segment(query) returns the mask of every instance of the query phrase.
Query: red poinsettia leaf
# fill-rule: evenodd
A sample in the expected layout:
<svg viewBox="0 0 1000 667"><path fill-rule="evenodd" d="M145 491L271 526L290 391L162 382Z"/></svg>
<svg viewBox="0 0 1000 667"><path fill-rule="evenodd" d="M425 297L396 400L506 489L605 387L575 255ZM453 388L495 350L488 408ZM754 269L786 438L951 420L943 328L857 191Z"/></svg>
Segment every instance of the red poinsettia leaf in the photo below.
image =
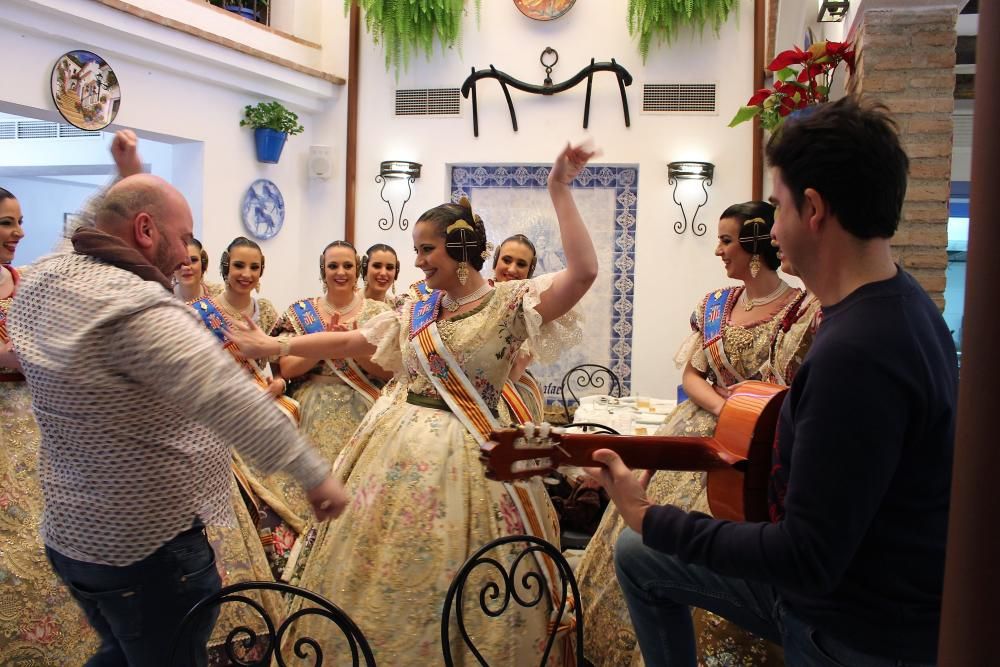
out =
<svg viewBox="0 0 1000 667"><path fill-rule="evenodd" d="M779 106L777 110L780 116L785 117L789 115L794 109L793 107L787 107L783 105Z"/></svg>
<svg viewBox="0 0 1000 667"><path fill-rule="evenodd" d="M845 42L840 42L828 41L826 44L826 53L831 56L842 56L848 48L848 44Z"/></svg>
<svg viewBox="0 0 1000 667"><path fill-rule="evenodd" d="M780 105L779 111L784 110L790 111L796 107L796 103L793 96L782 97Z"/></svg>
<svg viewBox="0 0 1000 667"><path fill-rule="evenodd" d="M809 59L809 54L796 46L792 50L787 50L777 55L767 68L771 71L779 71L791 65L803 63Z"/></svg>
<svg viewBox="0 0 1000 667"><path fill-rule="evenodd" d="M855 71L855 50L846 51L843 55L843 59L847 64L850 75L853 75Z"/></svg>
<svg viewBox="0 0 1000 667"><path fill-rule="evenodd" d="M767 88L762 88L755 92L753 96L749 100L745 106L754 106L759 105L775 91Z"/></svg>
<svg viewBox="0 0 1000 667"><path fill-rule="evenodd" d="M797 109L801 109L806 107L809 106L809 102L807 98L803 96L796 106Z"/></svg>

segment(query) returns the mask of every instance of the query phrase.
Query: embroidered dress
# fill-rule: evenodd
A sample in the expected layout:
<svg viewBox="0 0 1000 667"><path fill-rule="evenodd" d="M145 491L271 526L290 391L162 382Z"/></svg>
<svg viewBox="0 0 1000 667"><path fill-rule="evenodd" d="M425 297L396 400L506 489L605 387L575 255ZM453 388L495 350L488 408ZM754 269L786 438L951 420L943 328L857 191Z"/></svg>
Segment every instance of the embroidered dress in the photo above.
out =
<svg viewBox="0 0 1000 667"><path fill-rule="evenodd" d="M500 536L532 532L557 545L559 534L554 512L540 479L518 485L512 494L504 484L487 480L479 456L478 435L464 425L463 417L451 411L437 388L466 380L479 401L495 411L515 353L529 338L539 359L549 360L582 337L573 312L543 326L534 306L551 283L551 276L500 284L474 310L435 324L444 349L419 348L431 327L411 329L414 316L434 318L430 303L422 301L372 318L361 331L378 348L372 361L397 372L396 379L365 418L334 466L353 499L341 518L323 525L300 585L327 597L349 612L370 641L379 663L396 666L440 664L440 621L443 602L452 578L475 549ZM466 615L475 644L492 665L537 665L543 650L551 608L547 601L527 610L514 606L497 619L483 619L476 597ZM330 631L320 624L304 618L299 631L317 636ZM457 665L478 664L465 649L452 645ZM553 665L564 647L560 638L553 650ZM481 580L472 579L467 591L478 591ZM533 561L521 565L520 573L536 566ZM539 511L518 511L529 504Z"/></svg>
<svg viewBox="0 0 1000 667"><path fill-rule="evenodd" d="M341 360L320 361L302 377L290 379L290 395L300 403L302 415L300 429L324 457L333 463L377 398L382 385L380 381L367 375L355 364L340 371L363 375L356 380L368 386L355 389L334 368L348 362ZM320 303L323 298L319 297L295 302L284 312L271 331L272 335L293 336L302 335L310 331L323 331L326 325ZM390 309L386 303L365 298L355 322L359 327L375 316Z"/></svg>
<svg viewBox="0 0 1000 667"><path fill-rule="evenodd" d="M703 298L691 316L692 334L682 345L674 359L680 368L689 362L713 383L727 384L752 379L759 380L770 353L772 341L781 321L795 299L765 320L746 325L730 323L730 315L744 287L732 287L711 292ZM577 572L586 622L585 655L597 666L643 666L631 621L617 582L613 561L613 547L625 524L612 505L605 514L581 561ZM733 665L782 665L780 648L754 636L710 613L692 609L700 664L717 667ZM686 510L709 514L704 473L659 471L654 474L647 491L650 501L656 504L672 504ZM657 435L684 436L711 436L714 432L718 418L689 399L679 404L657 431ZM719 375L725 375L730 382L722 381Z"/></svg>
<svg viewBox="0 0 1000 667"><path fill-rule="evenodd" d="M100 643L80 608L50 567L39 530L43 506L43 499L37 472L37 464L40 434L31 410L31 398L27 384L17 370L0 367L0 495L0 665L82 665L93 655ZM13 298L0 299L0 342L6 342L6 316ZM12 270L16 286L19 276Z"/></svg>
<svg viewBox="0 0 1000 667"><path fill-rule="evenodd" d="M279 491L270 488L234 453L229 496L237 526L207 526L208 537L217 555L217 561L223 586L246 581L279 581L287 568L286 580L294 577L296 563L288 564L293 555L298 558L312 534L305 521L288 508ZM209 643L211 664L225 664L222 646L230 629L240 626L250 627L258 632L266 632L266 628L257 615L246 604L221 606L219 619ZM222 326L232 326L232 319L213 296L188 302L205 326L218 336ZM251 598L261 604L272 618L281 618L285 606L280 595L272 590L249 594ZM248 366L231 344L225 346L235 360L251 372L259 366ZM302 496L301 489L281 473L271 476L294 488L298 496ZM304 532L303 545L295 549L295 543ZM255 315L260 316L262 309L255 306Z"/></svg>
<svg viewBox="0 0 1000 667"><path fill-rule="evenodd" d="M789 308L779 326L773 342L769 360L762 373L764 381L785 385L790 385L804 359L822 319L822 313L819 301L810 293L804 293Z"/></svg>

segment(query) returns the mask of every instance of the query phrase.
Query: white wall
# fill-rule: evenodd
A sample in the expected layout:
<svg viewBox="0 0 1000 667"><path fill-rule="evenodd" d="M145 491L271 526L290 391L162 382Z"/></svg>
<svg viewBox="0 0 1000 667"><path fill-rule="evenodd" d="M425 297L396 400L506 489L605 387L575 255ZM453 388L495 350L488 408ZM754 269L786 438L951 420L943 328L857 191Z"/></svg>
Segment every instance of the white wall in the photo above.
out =
<svg viewBox="0 0 1000 667"><path fill-rule="evenodd" d="M121 111L108 132L120 128L134 128L140 137L173 143L174 163L171 173L162 174L185 191L212 261L209 279L218 280L216 268L219 254L234 236L245 234L239 214L244 190L257 178L270 178L281 188L286 205L284 228L276 238L261 243L268 260L262 295L273 300L278 308L317 290L312 274L299 269L302 250L342 233L343 188L341 167L332 181L309 181L305 172L309 144L333 145L335 164L343 164L344 111L338 86L331 94L311 92L299 73L287 72L287 81L274 82L285 74L272 69L258 77L251 59L241 73L232 75L240 89L218 85L212 81L226 76L226 69L205 59L195 76L184 76L183 68L194 55L185 51L173 56L172 39L184 44L189 36L174 31L160 32L156 46L151 43L149 56L121 45L127 40L118 33L150 28L148 23L118 12L113 25L96 28L81 21L74 39L43 33L63 18L39 9L37 21L26 28L0 24L0 40L17 66L8 68L0 95L0 111L49 120L60 120L48 91L51 68L60 55L75 48L90 48L110 60L124 90ZM307 131L289 139L278 165L264 165L255 160L252 131L238 127L244 105L281 96L281 84L309 94L312 104L321 109L312 113L285 99L299 114ZM23 22L35 9L29 0L17 0L18 20ZM80 12L96 3L82 3ZM80 0L65 0L68 7ZM28 220L35 214L25 211Z"/></svg>
<svg viewBox="0 0 1000 667"><path fill-rule="evenodd" d="M464 162L550 163L566 140L590 135L605 154L597 161L639 164L636 288L632 366L634 392L671 397L681 377L670 360L689 329L687 320L697 300L709 290L728 283L719 261L713 256L716 220L726 206L751 198L751 124L732 129L725 127L738 107L752 94L753 3L744 1L716 40L710 28L703 38L682 35L671 47L653 47L645 67L627 31L625 2L581 2L556 22L538 22L525 18L511 2L483 2L478 32L471 2L461 48L427 61L420 55L399 78L399 88L459 87L473 66L480 70L492 64L522 81L541 83L545 74L537 59L547 45L560 52L553 79L556 83L569 78L595 58L601 62L614 58L632 73L635 83L626 89L633 126L625 128L615 76L605 73L594 76L589 133L582 131L585 84L554 97L534 96L511 90L520 130L514 133L498 82L485 80L478 83L480 138L472 137L471 101L462 100L464 117L444 119L397 118L393 116L395 83L393 73L385 73L383 51L366 36L362 51L356 239L361 250L376 242L388 242L401 253L402 284L417 278L408 232L378 230L376 221L387 212L373 180L383 159L409 159L424 164L407 209L413 222L422 211L449 199L446 164ZM705 237L675 235L671 224L680 217L667 183L666 163L673 160L706 160L717 165L708 203L697 216L710 226ZM662 116L641 114L641 85L647 82L716 82L718 86L718 116Z"/></svg>

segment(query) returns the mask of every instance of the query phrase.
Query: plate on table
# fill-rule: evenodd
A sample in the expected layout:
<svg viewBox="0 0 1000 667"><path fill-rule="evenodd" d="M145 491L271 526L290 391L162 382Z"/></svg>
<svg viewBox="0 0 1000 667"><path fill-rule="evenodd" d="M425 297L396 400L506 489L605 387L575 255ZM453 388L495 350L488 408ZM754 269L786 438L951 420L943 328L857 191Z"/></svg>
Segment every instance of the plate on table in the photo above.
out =
<svg viewBox="0 0 1000 667"><path fill-rule="evenodd" d="M265 179L258 179L252 183L245 194L242 206L242 217L244 225L249 234L260 240L266 240L275 237L282 227L285 214L285 206L282 194L276 185L272 181Z"/></svg>

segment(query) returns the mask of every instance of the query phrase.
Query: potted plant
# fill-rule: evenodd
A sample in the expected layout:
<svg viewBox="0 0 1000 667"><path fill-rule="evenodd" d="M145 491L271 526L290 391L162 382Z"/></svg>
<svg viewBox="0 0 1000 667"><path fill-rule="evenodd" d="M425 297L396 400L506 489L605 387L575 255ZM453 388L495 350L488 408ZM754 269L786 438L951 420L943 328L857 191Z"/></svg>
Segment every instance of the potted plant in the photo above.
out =
<svg viewBox="0 0 1000 667"><path fill-rule="evenodd" d="M669 45L682 28L694 28L703 33L706 24L711 24L716 36L735 8L738 4L738 0L629 0L627 8L627 24L630 36L638 38L638 44L643 63L647 60L651 44L654 36L659 43L665 42Z"/></svg>
<svg viewBox="0 0 1000 667"><path fill-rule="evenodd" d="M849 73L853 75L855 67L855 52L847 43L827 41L813 43L805 52L798 47L779 53L767 68L776 74L773 88L763 88L757 91L744 106L739 109L728 126L732 127L760 115L762 127L772 133L778 131L787 116L808 107L827 102L835 71L841 62L847 63Z"/></svg>
<svg viewBox="0 0 1000 667"><path fill-rule="evenodd" d="M240 15L252 21L258 21L258 17L257 8L266 8L270 0L210 0L212 5L223 8L229 11Z"/></svg>
<svg viewBox="0 0 1000 667"><path fill-rule="evenodd" d="M244 117L240 122L240 127L249 126L255 130L255 135L257 158L260 162L271 163L277 163L288 135L294 135L300 133L305 129L298 122L298 116L276 101L259 103L253 106L247 105L244 110Z"/></svg>

